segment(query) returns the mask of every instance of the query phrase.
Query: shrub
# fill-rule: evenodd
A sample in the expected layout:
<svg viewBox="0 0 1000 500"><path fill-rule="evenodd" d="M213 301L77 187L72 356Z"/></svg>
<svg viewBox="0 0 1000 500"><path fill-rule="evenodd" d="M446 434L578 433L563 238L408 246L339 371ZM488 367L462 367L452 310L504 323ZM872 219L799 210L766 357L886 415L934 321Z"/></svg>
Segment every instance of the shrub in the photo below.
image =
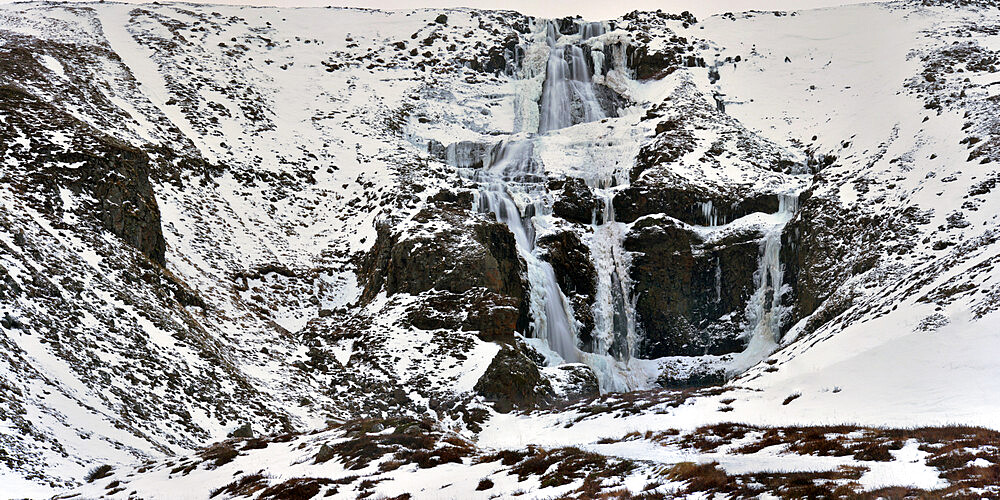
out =
<svg viewBox="0 0 1000 500"><path fill-rule="evenodd" d="M84 479L89 483L109 476L113 468L109 464L105 464L92 468L85 477Z"/></svg>
<svg viewBox="0 0 1000 500"><path fill-rule="evenodd" d="M309 500L318 494L322 486L334 483L333 481L327 478L295 478L270 487L263 491L258 498L263 499L269 498L287 500Z"/></svg>

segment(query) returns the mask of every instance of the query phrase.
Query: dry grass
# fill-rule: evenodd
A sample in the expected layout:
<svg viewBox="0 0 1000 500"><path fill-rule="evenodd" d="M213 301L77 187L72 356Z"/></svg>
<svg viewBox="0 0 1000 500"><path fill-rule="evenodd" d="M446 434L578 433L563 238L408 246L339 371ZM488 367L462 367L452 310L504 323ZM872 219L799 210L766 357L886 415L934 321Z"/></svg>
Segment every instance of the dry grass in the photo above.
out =
<svg viewBox="0 0 1000 500"><path fill-rule="evenodd" d="M226 494L230 496L250 496L263 489L267 486L267 478L259 474L252 474L243 476L229 484L211 492L210 499L222 494Z"/></svg>
<svg viewBox="0 0 1000 500"><path fill-rule="evenodd" d="M308 500L318 495L323 486L333 484L333 481L327 478L294 478L267 488L257 497L261 500L270 499L293 500Z"/></svg>

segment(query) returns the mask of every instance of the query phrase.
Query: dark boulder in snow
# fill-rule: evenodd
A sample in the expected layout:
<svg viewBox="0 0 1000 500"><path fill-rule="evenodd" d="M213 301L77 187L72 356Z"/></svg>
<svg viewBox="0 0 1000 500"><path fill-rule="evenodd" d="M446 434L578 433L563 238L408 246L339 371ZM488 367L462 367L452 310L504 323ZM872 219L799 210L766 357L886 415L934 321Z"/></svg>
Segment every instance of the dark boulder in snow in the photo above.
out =
<svg viewBox="0 0 1000 500"><path fill-rule="evenodd" d="M496 355L484 374L475 385L475 391L494 404L496 411L508 412L516 408L529 408L550 401L554 395L551 383L541 375L537 365L515 346L504 345Z"/></svg>

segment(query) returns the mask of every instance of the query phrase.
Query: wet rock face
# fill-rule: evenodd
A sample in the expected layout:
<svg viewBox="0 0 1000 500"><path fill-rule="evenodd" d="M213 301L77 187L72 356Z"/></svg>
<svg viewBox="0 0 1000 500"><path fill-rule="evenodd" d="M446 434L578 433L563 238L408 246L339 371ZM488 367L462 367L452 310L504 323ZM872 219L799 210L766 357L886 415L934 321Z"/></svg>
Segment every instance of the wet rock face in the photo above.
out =
<svg viewBox="0 0 1000 500"><path fill-rule="evenodd" d="M460 142L451 144L442 149L443 154L439 157L449 164L462 168L482 168L484 165L484 159L490 155L495 146L469 141L462 141Z"/></svg>
<svg viewBox="0 0 1000 500"><path fill-rule="evenodd" d="M609 117L618 117L618 110L625 107L629 104L627 100L605 85L594 85L595 96L604 114Z"/></svg>
<svg viewBox="0 0 1000 500"><path fill-rule="evenodd" d="M547 235L539 239L538 245L545 250L544 259L552 265L560 288L570 302L575 316L580 325L577 335L585 351L593 341L593 332L595 324L592 310L596 294L597 274L590 257L590 250L580 239L576 232L564 231L554 235Z"/></svg>
<svg viewBox="0 0 1000 500"><path fill-rule="evenodd" d="M707 247L699 236L669 218L650 218L638 222L624 242L626 250L633 252L632 278L636 300L637 326L641 331L640 358L653 358L668 356L691 356L737 352L745 347L742 322L747 301L753 292L753 274L757 266L760 233L753 232L735 236Z"/></svg>
<svg viewBox="0 0 1000 500"><path fill-rule="evenodd" d="M68 136L62 147L49 142L42 144L28 139L28 147L18 144L8 151L27 168L14 174L20 176L26 190L43 191L46 200L41 210L49 212L63 211L64 221L68 211L75 217L93 217L105 229L113 233L160 265L165 264L165 243L160 222L160 212L149 180L150 160L146 153L105 135L26 92L8 86L0 88L0 109L12 110L0 124L0 143L13 144L25 137ZM67 189L73 193L72 205L61 199L60 189Z"/></svg>
<svg viewBox="0 0 1000 500"><path fill-rule="evenodd" d="M647 182L641 180L618 193L613 200L617 220L624 222L632 222L646 215L664 214L692 225L709 225L713 216L716 224L724 224L755 212L774 213L779 210L779 198L776 194L756 193L745 196L711 191L706 189L689 186L659 185L655 181ZM707 217L703 206L711 202L711 214Z"/></svg>

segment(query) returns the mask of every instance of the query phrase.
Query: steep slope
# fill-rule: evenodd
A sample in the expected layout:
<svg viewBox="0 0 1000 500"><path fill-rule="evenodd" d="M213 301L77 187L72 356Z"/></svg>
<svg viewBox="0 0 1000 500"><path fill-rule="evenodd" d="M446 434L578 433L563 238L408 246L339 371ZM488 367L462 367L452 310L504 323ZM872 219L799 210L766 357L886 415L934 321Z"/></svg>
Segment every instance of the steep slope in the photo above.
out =
<svg viewBox="0 0 1000 500"><path fill-rule="evenodd" d="M433 22L438 13L388 15L369 11L324 11L332 20L312 39L295 38L313 20L314 10L248 10L244 21L233 8L225 17L211 9L25 4L4 7L4 290L4 418L15 432L4 433L4 477L19 476L58 486L80 478L94 462L135 460L133 456L171 454L217 439L247 423L258 433L314 428L331 419L389 411L425 411L432 392L461 395L471 390L499 347L481 342L474 331L417 330L406 317L418 308L412 299L387 300L372 276L360 275L362 255L380 238L374 221L391 212L386 226L397 232L414 216L419 229L435 234L421 217L433 203L457 203L432 196L449 182L399 134L411 101L440 88L423 72L425 55L399 69L395 60L411 57L391 44L424 29L430 41L420 47L428 54L448 51L435 37L459 30ZM492 262L503 261L503 235L492 235L491 223L462 216L449 250ZM482 312L508 307L501 297L483 297ZM377 30L351 36L349 29L368 25ZM463 12L465 26L481 14ZM511 338L514 324L496 334ZM399 238L417 241L416 229ZM517 262L502 262L516 274ZM454 303L445 312L464 310Z"/></svg>
<svg viewBox="0 0 1000 500"><path fill-rule="evenodd" d="M8 495L44 495L78 485L83 496L248 495L455 495L529 492L535 497L619 495L757 494L797 484L876 496L881 487L946 488L965 493L988 487L1000 461L984 444L996 433L976 428L889 430L874 427L961 424L998 428L995 402L1000 300L995 93L997 10L991 6L901 2L784 13L729 14L698 21L688 14L634 13L606 22L534 19L512 12L463 10L280 9L219 6L25 3L0 7L0 299L2 306L0 481ZM848 423L870 427L763 427ZM720 467L685 469L679 462L708 462Z"/></svg>

